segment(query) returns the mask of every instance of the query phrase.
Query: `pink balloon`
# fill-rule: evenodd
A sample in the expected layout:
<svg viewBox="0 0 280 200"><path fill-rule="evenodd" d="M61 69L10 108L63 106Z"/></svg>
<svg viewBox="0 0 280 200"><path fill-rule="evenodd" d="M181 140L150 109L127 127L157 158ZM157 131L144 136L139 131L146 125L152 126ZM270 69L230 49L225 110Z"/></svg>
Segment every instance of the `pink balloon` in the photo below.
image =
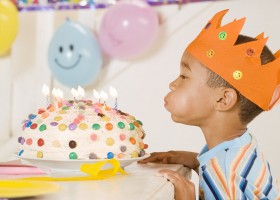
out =
<svg viewBox="0 0 280 200"><path fill-rule="evenodd" d="M157 13L147 4L142 1L131 1L129 2L119 2L115 5L109 8L103 17L100 26L99 35L99 39L102 50L106 53L111 57L122 59L130 59L138 56L145 52L149 47L151 47L156 38L158 30L159 25Z"/></svg>

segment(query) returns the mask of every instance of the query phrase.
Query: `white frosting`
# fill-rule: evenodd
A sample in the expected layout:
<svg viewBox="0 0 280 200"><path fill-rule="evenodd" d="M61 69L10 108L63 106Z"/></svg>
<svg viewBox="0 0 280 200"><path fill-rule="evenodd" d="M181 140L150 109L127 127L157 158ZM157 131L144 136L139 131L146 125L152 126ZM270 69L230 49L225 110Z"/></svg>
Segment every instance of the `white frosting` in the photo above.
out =
<svg viewBox="0 0 280 200"><path fill-rule="evenodd" d="M23 130L22 135L18 140L20 144L20 148L19 155L28 158L42 158L56 160L64 160L75 159L75 154L78 159L88 159L91 153L102 159L109 158L108 153L119 159L124 158L129 158L141 156L145 154L144 148L148 148L143 142L145 134L142 128L142 123L131 116L99 103L94 103L88 101L80 101L74 104L67 101L63 102L61 107L57 109L51 106L43 112L40 108L37 114L29 114L28 119L23 122ZM100 128L95 131L93 124L99 124ZM39 146L40 140L45 143Z"/></svg>

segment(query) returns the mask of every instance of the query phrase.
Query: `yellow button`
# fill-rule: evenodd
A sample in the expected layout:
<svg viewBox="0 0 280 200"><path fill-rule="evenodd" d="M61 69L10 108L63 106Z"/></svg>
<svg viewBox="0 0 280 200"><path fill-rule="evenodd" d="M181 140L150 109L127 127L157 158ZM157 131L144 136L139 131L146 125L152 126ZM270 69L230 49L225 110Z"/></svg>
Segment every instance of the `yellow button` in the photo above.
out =
<svg viewBox="0 0 280 200"><path fill-rule="evenodd" d="M237 70L235 72L234 70L233 77L234 79L239 80L242 78L243 74L241 71Z"/></svg>
<svg viewBox="0 0 280 200"><path fill-rule="evenodd" d="M206 53L207 57L212 58L213 57L215 53L213 49L209 49Z"/></svg>

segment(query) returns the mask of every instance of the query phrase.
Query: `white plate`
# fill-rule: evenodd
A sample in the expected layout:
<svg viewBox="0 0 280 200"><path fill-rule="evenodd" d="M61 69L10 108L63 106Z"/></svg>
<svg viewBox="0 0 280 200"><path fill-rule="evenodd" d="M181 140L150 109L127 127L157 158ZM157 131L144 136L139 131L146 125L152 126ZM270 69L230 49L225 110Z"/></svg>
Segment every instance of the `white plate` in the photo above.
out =
<svg viewBox="0 0 280 200"><path fill-rule="evenodd" d="M47 173L51 173L59 171L70 172L68 171L75 172L80 172L80 166L85 163L91 164L94 163L105 160L107 159L86 160L53 160L41 158L40 159L32 158L28 158L20 156L16 156L19 158L26 162L26 163L37 167L41 169ZM149 154L144 155L146 156L134 158L120 159L119 160L121 167L123 168L139 160L141 160L149 156ZM110 164L106 165L101 169L105 169L111 167L111 165Z"/></svg>

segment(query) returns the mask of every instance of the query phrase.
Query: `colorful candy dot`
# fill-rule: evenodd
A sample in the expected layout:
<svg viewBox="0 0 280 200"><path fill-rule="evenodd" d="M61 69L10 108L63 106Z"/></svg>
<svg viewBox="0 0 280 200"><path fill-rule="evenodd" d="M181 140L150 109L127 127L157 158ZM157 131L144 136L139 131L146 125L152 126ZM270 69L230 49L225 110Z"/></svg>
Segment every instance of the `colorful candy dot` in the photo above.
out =
<svg viewBox="0 0 280 200"><path fill-rule="evenodd" d="M20 143L23 145L25 141L24 137L21 137Z"/></svg>
<svg viewBox="0 0 280 200"><path fill-rule="evenodd" d="M109 122L110 120L111 119L107 116L104 116L100 119L105 122Z"/></svg>
<svg viewBox="0 0 280 200"><path fill-rule="evenodd" d="M73 123L72 123L70 124L69 124L68 128L70 128L68 129L72 131L75 130L77 128L77 124Z"/></svg>
<svg viewBox="0 0 280 200"><path fill-rule="evenodd" d="M140 126L137 121L134 121L133 123L136 127L140 127Z"/></svg>
<svg viewBox="0 0 280 200"><path fill-rule="evenodd" d="M118 122L118 126L120 129L124 129L125 128L125 124L122 122Z"/></svg>
<svg viewBox="0 0 280 200"><path fill-rule="evenodd" d="M125 155L123 153L119 153L117 156L117 158L121 159L124 158Z"/></svg>
<svg viewBox="0 0 280 200"><path fill-rule="evenodd" d="M24 150L20 150L18 154L18 156L21 156L23 154Z"/></svg>
<svg viewBox="0 0 280 200"><path fill-rule="evenodd" d="M65 106L64 107L63 105L62 110L69 110L69 107Z"/></svg>
<svg viewBox="0 0 280 200"><path fill-rule="evenodd" d="M41 124L43 121L43 119L39 119L41 118L37 119L36 123L37 121L37 124Z"/></svg>
<svg viewBox="0 0 280 200"><path fill-rule="evenodd" d="M112 152L108 152L107 154L107 158L110 159L114 158L114 154Z"/></svg>
<svg viewBox="0 0 280 200"><path fill-rule="evenodd" d="M68 126L64 124L60 124L58 127L59 130L61 131L65 131L67 127Z"/></svg>
<svg viewBox="0 0 280 200"><path fill-rule="evenodd" d="M19 138L18 136L18 143L21 143L21 137L22 139L21 135Z"/></svg>
<svg viewBox="0 0 280 200"><path fill-rule="evenodd" d="M138 157L138 152L136 151L135 150L132 154L132 158L134 158Z"/></svg>
<svg viewBox="0 0 280 200"><path fill-rule="evenodd" d="M56 109L51 105L48 107L48 109L51 113L52 112Z"/></svg>
<svg viewBox="0 0 280 200"><path fill-rule="evenodd" d="M113 125L111 123L107 123L105 126L106 129L108 130L112 130L113 129Z"/></svg>
<svg viewBox="0 0 280 200"><path fill-rule="evenodd" d="M126 139L126 135L124 134L120 134L119 136L121 141L124 141Z"/></svg>
<svg viewBox="0 0 280 200"><path fill-rule="evenodd" d="M66 114L66 111L64 110L60 110L59 113L62 114Z"/></svg>
<svg viewBox="0 0 280 200"><path fill-rule="evenodd" d="M39 109L38 110L38 114L41 114L45 112L45 109L41 108Z"/></svg>
<svg viewBox="0 0 280 200"><path fill-rule="evenodd" d="M94 153L90 153L89 155L89 159L97 159L97 155Z"/></svg>
<svg viewBox="0 0 280 200"><path fill-rule="evenodd" d="M31 113L28 117L30 120L31 118L31 120L36 118L36 115L32 114Z"/></svg>
<svg viewBox="0 0 280 200"><path fill-rule="evenodd" d="M52 146L55 147L60 147L61 145L59 141L55 140L52 142Z"/></svg>
<svg viewBox="0 0 280 200"><path fill-rule="evenodd" d="M31 126L32 125L32 121L30 121L26 123L26 126L27 128Z"/></svg>
<svg viewBox="0 0 280 200"><path fill-rule="evenodd" d="M29 127L32 129L36 129L38 125L35 123L34 123Z"/></svg>
<svg viewBox="0 0 280 200"><path fill-rule="evenodd" d="M41 117L44 119L48 117L49 115L49 113L47 112L43 112L45 113L42 113Z"/></svg>
<svg viewBox="0 0 280 200"><path fill-rule="evenodd" d="M69 155L69 158L72 159L77 159L77 154L75 152L71 152Z"/></svg>
<svg viewBox="0 0 280 200"><path fill-rule="evenodd" d="M131 137L130 136L129 140L134 146L136 143L136 142L135 138Z"/></svg>
<svg viewBox="0 0 280 200"><path fill-rule="evenodd" d="M138 123L139 124L142 126L143 124L140 120L136 120Z"/></svg>
<svg viewBox="0 0 280 200"><path fill-rule="evenodd" d="M92 141L96 141L97 139L97 135L93 133L93 135L92 133L90 137Z"/></svg>
<svg viewBox="0 0 280 200"><path fill-rule="evenodd" d="M59 124L56 122L51 122L50 125L53 126L57 126Z"/></svg>
<svg viewBox="0 0 280 200"><path fill-rule="evenodd" d="M94 130L99 130L100 129L100 125L98 124L93 124L92 127Z"/></svg>
<svg viewBox="0 0 280 200"><path fill-rule="evenodd" d="M43 158L43 154L40 150L38 153L37 151L37 158Z"/></svg>
<svg viewBox="0 0 280 200"><path fill-rule="evenodd" d="M145 144L143 142L139 142L139 147L140 149L144 149L145 148Z"/></svg>
<svg viewBox="0 0 280 200"><path fill-rule="evenodd" d="M69 147L73 149L73 147L74 149L77 145L76 141L72 140L69 142Z"/></svg>
<svg viewBox="0 0 280 200"><path fill-rule="evenodd" d="M132 123L130 123L129 126L130 126L130 130L134 130L135 128L134 124Z"/></svg>
<svg viewBox="0 0 280 200"><path fill-rule="evenodd" d="M112 138L108 138L106 139L106 143L108 146L112 146L114 143L114 139Z"/></svg>
<svg viewBox="0 0 280 200"><path fill-rule="evenodd" d="M121 152L125 152L127 149L127 147L123 145L121 146L120 147Z"/></svg>
<svg viewBox="0 0 280 200"><path fill-rule="evenodd" d="M86 130L88 127L88 125L84 123L82 123L79 125L79 129L84 130Z"/></svg>
<svg viewBox="0 0 280 200"><path fill-rule="evenodd" d="M39 129L41 132L46 130L47 128L45 124L41 124L43 125L40 125Z"/></svg>
<svg viewBox="0 0 280 200"><path fill-rule="evenodd" d="M37 140L39 141L37 142L38 146L43 146L44 144L44 140L41 138Z"/></svg>
<svg viewBox="0 0 280 200"><path fill-rule="evenodd" d="M33 141L31 140L33 139L29 138L26 140L26 144L29 145L31 145Z"/></svg>
<svg viewBox="0 0 280 200"><path fill-rule="evenodd" d="M58 121L62 120L62 117L61 116L58 116L54 117L55 122L56 121Z"/></svg>
<svg viewBox="0 0 280 200"><path fill-rule="evenodd" d="M145 150L140 150L139 157L143 157L146 153L145 154Z"/></svg>

